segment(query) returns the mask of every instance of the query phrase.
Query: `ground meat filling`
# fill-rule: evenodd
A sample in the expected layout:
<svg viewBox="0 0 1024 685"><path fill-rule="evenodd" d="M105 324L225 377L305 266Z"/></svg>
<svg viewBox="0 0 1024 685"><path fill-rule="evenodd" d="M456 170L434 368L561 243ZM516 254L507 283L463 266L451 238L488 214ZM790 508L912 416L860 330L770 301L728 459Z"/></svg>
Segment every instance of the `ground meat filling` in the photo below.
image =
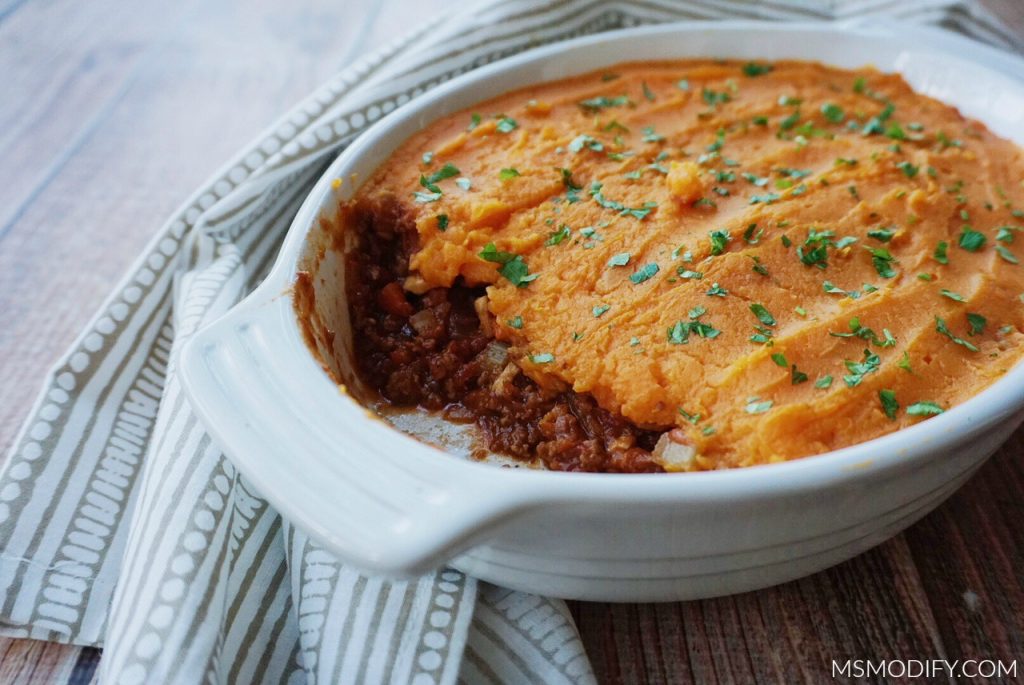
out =
<svg viewBox="0 0 1024 685"><path fill-rule="evenodd" d="M398 201L365 202L353 208L350 225L357 231L357 246L348 254L346 286L359 376L390 405L440 411L450 420L477 424L487 449L527 461L539 459L551 470L634 473L663 471L651 454L662 432L641 429L598 406L587 394L545 391L519 371L505 345L485 333L474 304L484 290L461 286L432 289L420 296L407 293L403 286L410 254L416 249L416 229Z"/></svg>

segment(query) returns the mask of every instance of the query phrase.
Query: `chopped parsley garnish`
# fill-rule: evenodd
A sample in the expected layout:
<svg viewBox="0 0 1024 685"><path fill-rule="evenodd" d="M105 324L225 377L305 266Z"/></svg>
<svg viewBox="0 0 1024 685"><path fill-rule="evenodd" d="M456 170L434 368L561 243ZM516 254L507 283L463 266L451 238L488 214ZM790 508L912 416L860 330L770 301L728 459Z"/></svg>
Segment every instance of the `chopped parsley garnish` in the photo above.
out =
<svg viewBox="0 0 1024 685"><path fill-rule="evenodd" d="M947 255L948 243L944 241L940 241L935 248L933 255L933 259L940 263L945 265L948 264L948 257Z"/></svg>
<svg viewBox="0 0 1024 685"><path fill-rule="evenodd" d="M592 308L592 313L594 318L599 318L611 308L611 305L597 305Z"/></svg>
<svg viewBox="0 0 1024 685"><path fill-rule="evenodd" d="M763 187L768 184L769 179L766 177L759 177L752 173L748 172L743 172L741 175L744 179L758 187Z"/></svg>
<svg viewBox="0 0 1024 685"><path fill-rule="evenodd" d="M798 370L796 364L791 365L791 385L797 385L803 383L809 380L808 374Z"/></svg>
<svg viewBox="0 0 1024 685"><path fill-rule="evenodd" d="M862 130L863 135L870 135L884 132L885 127L885 123L895 110L895 107L891 103L886 105L884 109L876 116L871 118L864 126Z"/></svg>
<svg viewBox="0 0 1024 685"><path fill-rule="evenodd" d="M727 297L729 291L722 287L716 282L714 282L709 290L707 290L705 294L709 296Z"/></svg>
<svg viewBox="0 0 1024 685"><path fill-rule="evenodd" d="M772 353L771 358L776 365L784 368L788 368L789 364L784 354L782 353Z"/></svg>
<svg viewBox="0 0 1024 685"><path fill-rule="evenodd" d="M434 152L430 151L423 153L421 160L424 165L429 165L432 161L434 156Z"/></svg>
<svg viewBox="0 0 1024 685"><path fill-rule="evenodd" d="M699 413L691 414L681 407L679 407L678 410L679 414L685 418L690 424L696 425L700 421L702 417Z"/></svg>
<svg viewBox="0 0 1024 685"><path fill-rule="evenodd" d="M906 412L908 415L919 416L939 415L945 411L937 403L929 401L922 401L910 405L906 408Z"/></svg>
<svg viewBox="0 0 1024 685"><path fill-rule="evenodd" d="M628 252L614 254L607 262L607 267L624 266L629 263L631 256Z"/></svg>
<svg viewBox="0 0 1024 685"><path fill-rule="evenodd" d="M860 384L866 374L877 371L881 362L880 357L866 349L863 351L865 359L861 362L855 362L848 360L843 361L850 373L844 376L844 381L848 387L854 387Z"/></svg>
<svg viewBox="0 0 1024 685"><path fill-rule="evenodd" d="M521 256L497 250L495 243L488 243L478 255L483 259L489 262L500 264L499 273L517 287L524 287L537 278L538 274L529 274L529 268Z"/></svg>
<svg viewBox="0 0 1024 685"><path fill-rule="evenodd" d="M967 251L973 252L977 252L985 245L987 240L985 235L972 229L968 226L964 226L958 240L958 246Z"/></svg>
<svg viewBox="0 0 1024 685"><path fill-rule="evenodd" d="M473 113L471 116L471 121L467 128L467 131L471 131L478 127L482 120L481 114L477 113Z"/></svg>
<svg viewBox="0 0 1024 685"><path fill-rule="evenodd" d="M1014 239L1014 231L1021 230L1015 226L1000 226L997 230L996 240L1008 244L1012 243Z"/></svg>
<svg viewBox="0 0 1024 685"><path fill-rule="evenodd" d="M750 196L749 204L757 204L761 203L768 204L774 203L780 199L780 195L776 193L766 193L768 194Z"/></svg>
<svg viewBox="0 0 1024 685"><path fill-rule="evenodd" d="M509 133L518 128L517 122L513 119L503 115L499 117L496 127L496 130L501 133Z"/></svg>
<svg viewBox="0 0 1024 685"><path fill-rule="evenodd" d="M896 164L896 167L902 171L906 177L913 178L919 173L919 167L914 165L907 161L902 161Z"/></svg>
<svg viewBox="0 0 1024 685"><path fill-rule="evenodd" d="M960 345L973 352L978 352L979 350L975 345L965 340L954 335L948 328L945 321L940 316L935 316L936 327L936 331L947 337L956 344Z"/></svg>
<svg viewBox="0 0 1024 685"><path fill-rule="evenodd" d="M745 75L749 77L757 77L771 72L774 68L772 65L753 62L748 62L743 65L742 70Z"/></svg>
<svg viewBox="0 0 1024 685"><path fill-rule="evenodd" d="M987 319L981 314L968 312L966 315L969 327L969 335L972 336L982 334L987 324Z"/></svg>
<svg viewBox="0 0 1024 685"><path fill-rule="evenodd" d="M714 108L721 104L728 103L731 99L729 93L724 91L719 92L706 88L702 88L702 98L705 103Z"/></svg>
<svg viewBox="0 0 1024 685"><path fill-rule="evenodd" d="M770 312L760 303L753 303L749 306L750 310L760 322L767 326L773 327L777 324L776 320Z"/></svg>
<svg viewBox="0 0 1024 685"><path fill-rule="evenodd" d="M513 168L502 168L499 173L499 178L503 181L512 179L521 175L517 169Z"/></svg>
<svg viewBox="0 0 1024 685"><path fill-rule="evenodd" d="M854 92L860 94L864 93L866 86L866 79L863 77L857 77L854 82L852 88Z"/></svg>
<svg viewBox="0 0 1024 685"><path fill-rule="evenodd" d="M846 291L827 280L823 281L823 289L825 293L844 295L853 299L859 298L861 293L855 290L851 291Z"/></svg>
<svg viewBox="0 0 1024 685"><path fill-rule="evenodd" d="M728 231L729 230L722 229L718 230L712 231L709 234L709 238L711 246L711 254L716 256L723 253L731 239L731 237Z"/></svg>
<svg viewBox="0 0 1024 685"><path fill-rule="evenodd" d="M829 336L842 338L857 337L869 341L879 347L892 347L896 345L896 340L888 328L883 328L883 338L880 338L874 330L868 327L862 326L858 317L852 317L848 324L850 329L850 333L840 333L830 332Z"/></svg>
<svg viewBox="0 0 1024 685"><path fill-rule="evenodd" d="M1012 264L1019 264L1019 259L1004 246L1002 245L997 245L995 249L998 255L1005 261Z"/></svg>
<svg viewBox="0 0 1024 685"><path fill-rule="evenodd" d="M746 413L754 415L764 413L768 411L773 407L773 400L763 400L763 401L756 397L753 397L748 399L745 409Z"/></svg>
<svg viewBox="0 0 1024 685"><path fill-rule="evenodd" d="M439 214L436 216L437 226L439 231L443 232L447 230L449 223L449 218L447 214Z"/></svg>
<svg viewBox="0 0 1024 685"><path fill-rule="evenodd" d="M768 268L763 264L761 262L758 256L754 255L750 256L754 263L752 270L760 275L765 276L769 276Z"/></svg>
<svg viewBox="0 0 1024 685"><path fill-rule="evenodd" d="M442 168L434 172L428 176L424 175L420 176L420 185L428 190L429 194L420 192L414 193L415 198L417 202L430 202L435 201L441 197L442 191L436 184L441 181L456 176L460 173L459 169L451 163L446 163Z"/></svg>
<svg viewBox="0 0 1024 685"><path fill-rule="evenodd" d="M523 326L523 321L522 316L518 315L507 321L508 326L514 329L521 329Z"/></svg>
<svg viewBox="0 0 1024 685"><path fill-rule="evenodd" d="M604 150L604 146L601 142L589 135L581 134L571 141L568 145L568 150L573 153L578 153L585 147L596 152L600 152Z"/></svg>
<svg viewBox="0 0 1024 685"><path fill-rule="evenodd" d="M966 301L964 297L958 293L951 291L947 289L941 289L940 292L941 295L955 301L960 302L964 302Z"/></svg>
<svg viewBox="0 0 1024 685"><path fill-rule="evenodd" d="M677 82L677 87L681 90L686 91L690 91L690 85L688 79L682 79Z"/></svg>
<svg viewBox="0 0 1024 685"><path fill-rule="evenodd" d="M690 321L678 321L667 330L667 339L670 344L687 344L691 334L703 338L712 339L718 336L721 332L709 323L698 321L699 317L707 312L703 307L696 307L689 312Z"/></svg>
<svg viewBox="0 0 1024 685"><path fill-rule="evenodd" d="M642 268L630 275L630 281L635 284L639 284L648 280L658 273L660 269L658 265L652 262L645 265Z"/></svg>
<svg viewBox="0 0 1024 685"><path fill-rule="evenodd" d="M644 96L647 100L652 102L656 100L656 96L645 81L642 84L642 91Z"/></svg>
<svg viewBox="0 0 1024 685"><path fill-rule="evenodd" d="M607 108L631 105L632 101L625 94L617 97L610 97L602 96L588 99L578 102L579 106L587 111L594 112Z"/></svg>
<svg viewBox="0 0 1024 685"><path fill-rule="evenodd" d="M427 192L417 191L413 193L415 202L420 203L430 203L439 200L442 195L441 191L435 192ZM423 178L421 175L421 182Z"/></svg>
<svg viewBox="0 0 1024 685"><path fill-rule="evenodd" d="M884 278L893 278L896 274L892 267L893 264L896 260L886 248L876 248L865 246L872 256L872 262L878 274Z"/></svg>
<svg viewBox="0 0 1024 685"><path fill-rule="evenodd" d="M881 389L878 394L882 408L885 414L889 419L894 420L900 407L894 391L889 389Z"/></svg>
<svg viewBox="0 0 1024 685"><path fill-rule="evenodd" d="M547 364L553 362L555 359L554 355L550 353L542 353L540 354L533 354L529 355L529 358L532 363L539 364Z"/></svg>
<svg viewBox="0 0 1024 685"><path fill-rule="evenodd" d="M559 244L568 239L571 234L571 230L569 226L565 224L562 224L558 231L552 232L545 241L545 246L554 246Z"/></svg>
<svg viewBox="0 0 1024 685"><path fill-rule="evenodd" d="M879 228L871 230L867 232L868 237L878 240L884 243L888 243L895 236L895 231L886 227L879 227Z"/></svg>
<svg viewBox="0 0 1024 685"><path fill-rule="evenodd" d="M913 373L910 362L909 354L905 349L902 356L898 363L898 367L905 370L910 373Z"/></svg>
<svg viewBox="0 0 1024 685"><path fill-rule="evenodd" d="M566 189L566 198L569 203L577 203L580 199L578 194L582 187L574 182L572 176L572 171L567 168L558 168L561 175L563 185Z"/></svg>
<svg viewBox="0 0 1024 685"><path fill-rule="evenodd" d="M749 244L757 244L764 232L763 228L759 230L756 223L752 223L744 230L743 237L744 241Z"/></svg>
<svg viewBox="0 0 1024 685"><path fill-rule="evenodd" d="M681 278L699 280L703 278L703 273L686 269L682 267L677 267L677 273Z"/></svg>
<svg viewBox="0 0 1024 685"><path fill-rule="evenodd" d="M840 123L844 117L844 110L839 106L833 103L826 103L821 106L821 112L827 120L833 123Z"/></svg>
<svg viewBox="0 0 1024 685"><path fill-rule="evenodd" d="M830 387L833 381L833 377L831 375L827 375L820 378L815 382L814 387L821 389L826 389Z"/></svg>
<svg viewBox="0 0 1024 685"><path fill-rule="evenodd" d="M653 126L648 126L643 128L643 136L642 138L643 142L660 142L665 140L665 136L658 134Z"/></svg>
<svg viewBox="0 0 1024 685"><path fill-rule="evenodd" d="M596 181L591 184L589 192L600 206L618 211L620 215L628 215L642 221L658 204L655 202L647 202L638 208L630 208L620 203L606 198L602 192L602 184Z"/></svg>
<svg viewBox="0 0 1024 685"><path fill-rule="evenodd" d="M465 191L469 191L472 187L472 183L470 179L465 177L457 178L455 182L458 187Z"/></svg>

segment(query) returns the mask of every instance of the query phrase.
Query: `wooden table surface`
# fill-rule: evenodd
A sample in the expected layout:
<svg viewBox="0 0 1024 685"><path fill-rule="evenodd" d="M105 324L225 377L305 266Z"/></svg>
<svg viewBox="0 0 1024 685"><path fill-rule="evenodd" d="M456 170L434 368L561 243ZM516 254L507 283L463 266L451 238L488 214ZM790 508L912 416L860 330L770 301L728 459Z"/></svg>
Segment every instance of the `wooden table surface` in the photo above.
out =
<svg viewBox="0 0 1024 685"><path fill-rule="evenodd" d="M178 2L95 0L0 0L0 453L5 455L49 365L65 349L164 219L228 157L332 73L396 35L411 30L447 4L442 0L358 0L182 0ZM1018 660L1018 677L1024 676L1024 437L1022 430L955 496L908 531L860 557L812 577L763 591L709 601L653 605L571 604L598 677L603 682L819 682L829 679L832 658L964 658ZM100 651L25 640L0 639L0 683L87 683L94 679ZM1023 0L987 0L985 4L1024 37Z"/></svg>

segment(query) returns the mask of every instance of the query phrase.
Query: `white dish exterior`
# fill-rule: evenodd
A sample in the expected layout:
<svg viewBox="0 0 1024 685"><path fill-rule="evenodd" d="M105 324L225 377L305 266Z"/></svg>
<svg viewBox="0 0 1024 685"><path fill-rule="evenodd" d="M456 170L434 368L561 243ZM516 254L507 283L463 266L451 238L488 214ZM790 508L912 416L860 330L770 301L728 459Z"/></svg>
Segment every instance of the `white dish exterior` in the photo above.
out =
<svg viewBox="0 0 1024 685"><path fill-rule="evenodd" d="M251 483L287 518L345 560L368 571L407 576L447 563L469 574L503 586L559 597L615 601L653 601L700 598L761 588L819 571L877 545L923 516L956 490L1024 420L1024 366L1019 365L979 396L939 416L893 434L832 453L786 463L735 470L677 475L570 474L490 466L454 457L392 429L338 389L308 351L297 325L289 290L312 227L354 191L351 182L333 191L332 178L366 178L399 144L430 121L516 88L594 70L620 61L696 57L817 60L848 68L872 64L885 71L900 71L917 90L959 107L1001 135L1024 143L1024 84L1010 74L1024 74L1023 61L938 30L897 26L724 22L663 25L604 34L538 49L477 70L433 90L385 118L353 144L331 165L298 213L271 274L255 292L223 318L197 334L183 350L180 363L186 391L211 434Z"/></svg>

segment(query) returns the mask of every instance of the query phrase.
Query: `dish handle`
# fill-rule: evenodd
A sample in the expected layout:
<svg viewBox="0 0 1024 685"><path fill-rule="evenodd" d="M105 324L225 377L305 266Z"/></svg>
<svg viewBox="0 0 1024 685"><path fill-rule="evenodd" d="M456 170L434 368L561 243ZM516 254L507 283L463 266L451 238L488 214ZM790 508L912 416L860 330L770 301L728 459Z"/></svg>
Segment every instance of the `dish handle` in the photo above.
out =
<svg viewBox="0 0 1024 685"><path fill-rule="evenodd" d="M180 373L185 393L211 436L256 491L271 503L284 517L343 560L364 571L407 578L442 566L447 560L485 540L497 528L540 503L522 483L494 478L493 467L456 458L391 428L337 388L308 353L296 329L288 298L277 297L254 303L256 294L196 334L180 349Z"/></svg>

